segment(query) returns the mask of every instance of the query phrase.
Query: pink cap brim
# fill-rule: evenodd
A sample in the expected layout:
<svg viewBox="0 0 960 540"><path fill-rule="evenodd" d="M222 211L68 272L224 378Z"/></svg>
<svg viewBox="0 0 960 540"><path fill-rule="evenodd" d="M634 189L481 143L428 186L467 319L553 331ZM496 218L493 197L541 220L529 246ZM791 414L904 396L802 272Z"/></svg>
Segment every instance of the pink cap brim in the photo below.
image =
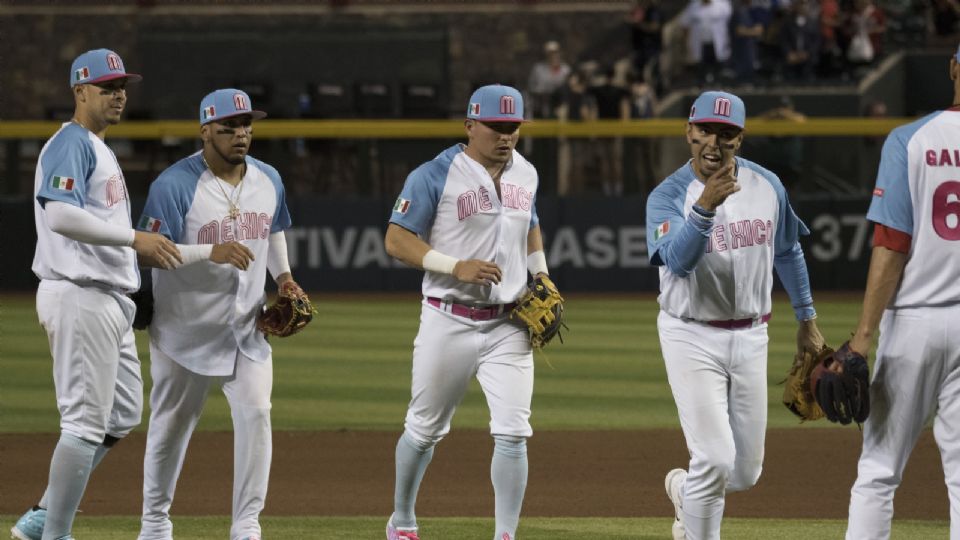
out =
<svg viewBox="0 0 960 540"><path fill-rule="evenodd" d="M257 110L250 110L252 111L238 112L232 114L221 116L217 118L212 118L207 121L200 124L203 125L214 122L219 122L225 119L245 115L250 115L254 120L258 120L266 117L267 113L263 111Z"/></svg>
<svg viewBox="0 0 960 540"><path fill-rule="evenodd" d="M142 81L143 77L139 74L128 73L124 74L113 74L107 75L91 80L78 83L76 84L94 84L122 78L126 78L130 82L136 83Z"/></svg>
<svg viewBox="0 0 960 540"><path fill-rule="evenodd" d="M503 122L524 123L528 123L532 120L524 119L519 119L512 117L498 117L476 118L468 117L468 119L484 122Z"/></svg>
<svg viewBox="0 0 960 540"><path fill-rule="evenodd" d="M688 120L688 123L696 124L703 123L717 123L729 125L736 127L740 129L744 129L744 127L738 124L725 119L719 118L702 118L704 119L692 120Z"/></svg>

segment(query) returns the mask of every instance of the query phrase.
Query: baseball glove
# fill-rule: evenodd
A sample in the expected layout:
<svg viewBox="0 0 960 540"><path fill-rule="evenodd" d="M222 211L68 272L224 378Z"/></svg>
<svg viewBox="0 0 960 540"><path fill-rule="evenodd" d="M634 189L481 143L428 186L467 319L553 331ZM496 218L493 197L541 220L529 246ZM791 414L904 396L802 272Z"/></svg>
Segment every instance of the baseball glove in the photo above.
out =
<svg viewBox="0 0 960 540"><path fill-rule="evenodd" d="M825 345L816 356L807 351L802 354L797 354L786 378L783 382L785 386L782 401L788 409L800 418L801 422L817 420L824 417L823 411L816 401L815 394L811 391L810 378L815 368L834 353L833 349Z"/></svg>
<svg viewBox="0 0 960 540"><path fill-rule="evenodd" d="M868 418L870 406L869 397L869 371L866 358L850 349L849 342L845 342L842 346L815 368L810 379L810 390L829 421L845 425L853 421L861 424Z"/></svg>
<svg viewBox="0 0 960 540"><path fill-rule="evenodd" d="M532 346L537 349L541 349L555 337L559 337L563 341L560 332L561 327L567 328L563 320L563 299L555 285L546 275L539 275L528 285L528 289L518 301L516 306L510 314L510 319L518 319L527 325Z"/></svg>
<svg viewBox="0 0 960 540"><path fill-rule="evenodd" d="M295 334L304 328L312 319L315 310L306 294L294 281L290 280L283 283L280 287L278 297L274 303L263 308L256 321L256 325L259 330L268 336L285 337Z"/></svg>
<svg viewBox="0 0 960 540"><path fill-rule="evenodd" d="M154 310L154 298L152 292L152 286L148 283L137 291L128 295L135 302L136 309L134 319L132 325L135 330L145 330L151 324Z"/></svg>

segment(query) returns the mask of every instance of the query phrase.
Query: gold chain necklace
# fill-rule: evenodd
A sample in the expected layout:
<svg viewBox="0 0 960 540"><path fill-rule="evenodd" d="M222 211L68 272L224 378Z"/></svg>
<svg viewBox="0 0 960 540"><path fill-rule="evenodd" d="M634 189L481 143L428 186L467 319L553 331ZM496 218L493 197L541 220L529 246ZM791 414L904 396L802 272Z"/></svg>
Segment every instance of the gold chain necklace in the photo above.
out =
<svg viewBox="0 0 960 540"><path fill-rule="evenodd" d="M214 173L205 159L201 154L201 159L206 167L213 175L215 179L215 183L227 201L229 206L228 214L230 218L235 220L240 216L239 202L241 198L244 183L242 176L238 187L235 191L236 195L234 199L227 195L226 191L222 187L221 182L226 182Z"/></svg>

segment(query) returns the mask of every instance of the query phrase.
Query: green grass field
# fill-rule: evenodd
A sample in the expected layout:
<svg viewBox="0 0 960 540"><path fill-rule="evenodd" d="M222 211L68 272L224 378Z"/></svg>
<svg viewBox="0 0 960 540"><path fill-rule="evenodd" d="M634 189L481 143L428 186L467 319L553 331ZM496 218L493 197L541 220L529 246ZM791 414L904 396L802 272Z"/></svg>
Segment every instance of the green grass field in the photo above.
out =
<svg viewBox="0 0 960 540"><path fill-rule="evenodd" d="M399 430L408 400L412 343L418 324L419 306L414 296L375 299L369 296L325 298L321 293L313 296L322 309L308 329L294 338L274 341L274 430ZM552 345L538 358L532 422L536 430L680 428L660 355L655 323L657 307L653 296L609 298L572 295L567 304L569 330L563 344ZM5 375L0 381L0 433L56 432L58 424L46 338L37 323L32 296L0 295L0 361ZM629 539L664 538L670 523L662 518L573 519L523 518L520 531L524 540L570 538ZM770 325L769 426L805 429L832 429L824 422L801 427L779 402L783 387L777 385L788 369L796 347L794 316L785 298L778 298ZM273 538L381 538L385 516L365 518L312 517L308 518L264 517L265 528ZM788 539L842 538L844 521L730 519L724 521L724 538L771 538ZM859 299L818 298L819 322L829 343L839 344L853 328L860 310ZM108 540L133 537L138 529L137 516L78 518L75 534L80 539ZM420 524L431 531L431 539L485 538L491 528L490 520L470 518L426 519ZM220 538L230 526L226 517L192 518L176 518L178 540ZM455 417L454 428L485 428L489 419L481 392L475 382ZM947 538L948 523L898 521L893 532L896 539ZM199 430L231 430L229 410L221 393L212 393ZM149 362L145 334L138 335L146 385L149 390ZM2 522L11 523L17 516L8 516Z"/></svg>

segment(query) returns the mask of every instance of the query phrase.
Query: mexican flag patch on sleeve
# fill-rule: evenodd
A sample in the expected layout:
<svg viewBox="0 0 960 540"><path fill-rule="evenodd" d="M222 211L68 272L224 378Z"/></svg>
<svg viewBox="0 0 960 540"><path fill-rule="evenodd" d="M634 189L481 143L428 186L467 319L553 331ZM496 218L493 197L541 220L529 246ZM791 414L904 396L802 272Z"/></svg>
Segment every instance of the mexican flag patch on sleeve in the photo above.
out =
<svg viewBox="0 0 960 540"><path fill-rule="evenodd" d="M408 200L401 197L398 197L392 211L402 214L406 214L412 202Z"/></svg>
<svg viewBox="0 0 960 540"><path fill-rule="evenodd" d="M669 221L665 221L658 226L654 232L654 240L658 241L666 235L667 235L670 229L670 225Z"/></svg>

